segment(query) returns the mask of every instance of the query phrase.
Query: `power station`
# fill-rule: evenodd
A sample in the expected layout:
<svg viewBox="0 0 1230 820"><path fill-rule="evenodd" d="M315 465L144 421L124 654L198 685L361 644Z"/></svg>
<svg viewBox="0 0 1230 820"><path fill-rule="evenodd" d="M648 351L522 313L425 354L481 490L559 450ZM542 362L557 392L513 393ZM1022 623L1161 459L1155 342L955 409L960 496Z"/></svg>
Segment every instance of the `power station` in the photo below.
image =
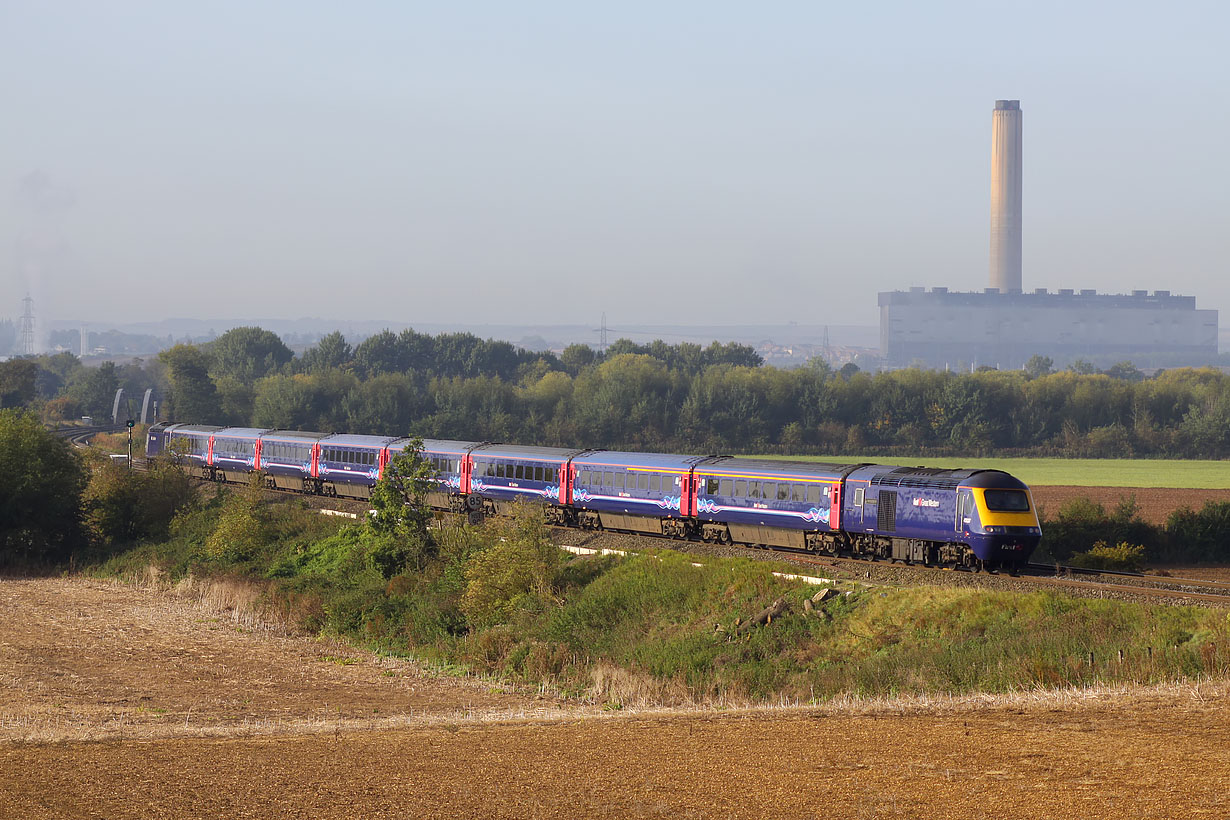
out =
<svg viewBox="0 0 1230 820"><path fill-rule="evenodd" d="M1093 289L1023 292L1022 266L1023 208L1023 117L1019 100L997 100L992 115L990 247L989 286L980 292L950 292L945 286L879 293L881 356L887 366L961 367L987 365L1004 369L1019 368L1034 355L1046 356L1062 367L1078 359L1102 366L1129 360L1141 368L1209 364L1217 358L1218 311L1197 309L1195 297L1173 295L1167 290L1136 290L1123 295L1098 294Z"/></svg>

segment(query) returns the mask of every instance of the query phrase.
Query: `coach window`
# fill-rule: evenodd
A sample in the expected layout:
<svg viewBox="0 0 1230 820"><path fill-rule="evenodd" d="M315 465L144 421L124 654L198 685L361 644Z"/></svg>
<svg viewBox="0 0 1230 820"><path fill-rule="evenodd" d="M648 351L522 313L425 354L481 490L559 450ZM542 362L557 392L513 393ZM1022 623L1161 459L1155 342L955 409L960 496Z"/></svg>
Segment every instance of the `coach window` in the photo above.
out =
<svg viewBox="0 0 1230 820"><path fill-rule="evenodd" d="M524 465L520 464L516 464L514 468L514 478L518 480L523 480L525 477L524 473L525 471Z"/></svg>
<svg viewBox="0 0 1230 820"><path fill-rule="evenodd" d="M783 501L790 500L790 495L791 489L790 485L784 484L780 484L778 488L778 492L777 499ZM799 495L801 499L801 493ZM796 489L797 491L797 484Z"/></svg>
<svg viewBox="0 0 1230 820"><path fill-rule="evenodd" d="M812 484L807 486L806 501L813 504L818 504L820 500L820 486L818 485Z"/></svg>
<svg viewBox="0 0 1230 820"><path fill-rule="evenodd" d="M738 479L734 481L732 497L747 497L747 481L743 479Z"/></svg>
<svg viewBox="0 0 1230 820"><path fill-rule="evenodd" d="M730 479L721 479L719 487L719 495L723 497L729 497L732 495L733 481Z"/></svg>
<svg viewBox="0 0 1230 820"><path fill-rule="evenodd" d="M764 500L774 500L776 496L776 484L772 482L765 482L762 486L761 491L761 495Z"/></svg>
<svg viewBox="0 0 1230 820"><path fill-rule="evenodd" d="M545 467L544 470L544 475L543 480L546 482L551 483L555 481L555 473L556 471L554 467Z"/></svg>
<svg viewBox="0 0 1230 820"><path fill-rule="evenodd" d="M761 483L758 481L749 481L748 498L760 498L760 493Z"/></svg>
<svg viewBox="0 0 1230 820"><path fill-rule="evenodd" d="M711 496L719 494L719 479L711 477L706 480L706 494Z"/></svg>

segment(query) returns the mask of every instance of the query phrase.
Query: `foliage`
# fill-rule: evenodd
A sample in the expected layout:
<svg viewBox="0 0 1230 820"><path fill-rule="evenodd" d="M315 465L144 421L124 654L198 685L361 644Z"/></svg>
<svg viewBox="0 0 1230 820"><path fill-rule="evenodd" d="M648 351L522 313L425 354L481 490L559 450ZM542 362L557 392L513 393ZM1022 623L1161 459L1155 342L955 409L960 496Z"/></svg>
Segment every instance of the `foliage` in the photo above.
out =
<svg viewBox="0 0 1230 820"><path fill-rule="evenodd" d="M1098 542L1141 544L1152 551L1161 545L1163 534L1140 519L1134 496L1128 496L1120 501L1109 514L1101 504L1082 497L1073 498L1061 507L1056 517L1043 522L1043 543L1047 551L1056 559L1067 561L1076 554L1090 550Z"/></svg>
<svg viewBox="0 0 1230 820"><path fill-rule="evenodd" d="M153 460L145 471L135 471L91 450L91 477L82 498L83 512L86 525L96 542L108 546L130 543L141 539L166 537L172 520L195 502L195 489L189 478L167 456Z"/></svg>
<svg viewBox="0 0 1230 820"><path fill-rule="evenodd" d="M158 359L167 367L172 418L179 422L198 423L216 423L222 419L222 407L217 387L210 376L211 356L202 349L186 344L179 344L160 353Z"/></svg>
<svg viewBox="0 0 1230 820"><path fill-rule="evenodd" d="M1166 522L1166 546L1165 557L1171 560L1189 560L1219 562L1230 560L1230 502L1207 501L1199 511L1194 511L1185 506L1171 513Z"/></svg>
<svg viewBox="0 0 1230 820"><path fill-rule="evenodd" d="M1143 545L1121 542L1112 547L1104 541L1097 541L1090 550L1073 554L1068 562L1073 566L1091 569L1135 572L1143 570L1145 562L1145 549Z"/></svg>
<svg viewBox="0 0 1230 820"><path fill-rule="evenodd" d="M208 557L234 563L250 560L264 547L274 542L277 533L270 527L261 509L263 502L261 488L264 476L255 472L248 487L233 495L225 506L215 528L205 541L205 552Z"/></svg>
<svg viewBox="0 0 1230 820"><path fill-rule="evenodd" d="M372 513L365 522L378 547L372 551L372 563L386 579L409 567L421 570L435 547L427 531L431 514L426 505L426 495L434 482L434 469L421 455L422 441L415 439L401 452L391 457L371 493Z"/></svg>
<svg viewBox="0 0 1230 820"><path fill-rule="evenodd" d="M509 622L518 614L538 614L555 601L555 585L558 572L560 552L548 539L543 528L540 508L528 505L520 505L508 520L495 519L489 526L486 547L473 553L465 563L464 572L466 584L460 603L461 610L473 626L480 628Z"/></svg>
<svg viewBox="0 0 1230 820"><path fill-rule="evenodd" d="M52 562L63 559L81 540L79 509L87 477L80 459L68 444L45 430L33 414L17 410L0 410L0 473L3 477L3 487L0 491L0 563Z"/></svg>
<svg viewBox="0 0 1230 820"><path fill-rule="evenodd" d="M24 407L34 400L37 393L36 381L39 368L34 361L27 359L14 359L0 363L0 409Z"/></svg>

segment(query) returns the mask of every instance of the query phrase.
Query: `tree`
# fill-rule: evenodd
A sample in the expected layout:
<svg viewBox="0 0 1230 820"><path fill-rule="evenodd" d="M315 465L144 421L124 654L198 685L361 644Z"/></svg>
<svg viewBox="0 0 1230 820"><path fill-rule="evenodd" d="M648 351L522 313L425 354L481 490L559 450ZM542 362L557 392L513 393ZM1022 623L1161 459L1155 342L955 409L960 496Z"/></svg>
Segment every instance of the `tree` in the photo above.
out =
<svg viewBox="0 0 1230 820"><path fill-rule="evenodd" d="M1129 361L1123 361L1115 364L1103 371L1104 374L1112 378L1119 379L1131 382L1140 382L1145 380L1145 374L1137 368Z"/></svg>
<svg viewBox="0 0 1230 820"><path fill-rule="evenodd" d="M1053 365L1054 363L1052 358L1035 354L1029 359L1024 368L1026 373L1033 378L1049 375L1053 372Z"/></svg>
<svg viewBox="0 0 1230 820"><path fill-rule="evenodd" d="M36 380L39 369L35 362L28 359L16 359L0 363L0 409L23 407L33 401L37 394Z"/></svg>
<svg viewBox="0 0 1230 820"><path fill-rule="evenodd" d="M110 420L114 405L115 394L120 385L115 364L108 361L95 368L83 368L75 372L67 388L67 395L74 399L84 413L93 416L101 422L104 419Z"/></svg>
<svg viewBox="0 0 1230 820"><path fill-rule="evenodd" d="M398 342L398 337L386 328L361 342L354 351L354 360L362 375L369 377L384 373L402 372L405 368L401 356L401 348Z"/></svg>
<svg viewBox="0 0 1230 820"><path fill-rule="evenodd" d="M279 369L293 359L293 353L276 334L258 327L249 326L230 329L208 346L212 355L212 373L220 377L229 377L248 384Z"/></svg>
<svg viewBox="0 0 1230 820"><path fill-rule="evenodd" d="M209 354L197 347L186 344L179 344L160 353L158 357L167 367L173 417L176 421L192 423L218 423L222 414L220 398L216 387L209 373L211 358Z"/></svg>
<svg viewBox="0 0 1230 820"><path fill-rule="evenodd" d="M62 560L81 541L80 503L87 476L81 461L68 443L47 431L32 414L15 410L0 410L0 473L3 477L3 489L0 493L0 563L24 563Z"/></svg>
<svg viewBox="0 0 1230 820"><path fill-rule="evenodd" d="M422 441L415 438L407 448L390 459L372 490L371 501L373 510L365 525L375 538L369 554L373 563L387 579L411 565L421 570L425 561L433 555L434 545L428 531L431 514L426 505L426 495L435 483L435 470L421 455Z"/></svg>
<svg viewBox="0 0 1230 820"><path fill-rule="evenodd" d="M317 345L304 352L301 363L303 370L309 372L334 368L341 368L352 360L353 350L342 334L337 330L321 338Z"/></svg>
<svg viewBox="0 0 1230 820"><path fill-rule="evenodd" d="M596 353L590 346L579 343L575 343L565 348L560 357L561 362L566 370L570 375L575 376L584 368L593 364L596 358Z"/></svg>

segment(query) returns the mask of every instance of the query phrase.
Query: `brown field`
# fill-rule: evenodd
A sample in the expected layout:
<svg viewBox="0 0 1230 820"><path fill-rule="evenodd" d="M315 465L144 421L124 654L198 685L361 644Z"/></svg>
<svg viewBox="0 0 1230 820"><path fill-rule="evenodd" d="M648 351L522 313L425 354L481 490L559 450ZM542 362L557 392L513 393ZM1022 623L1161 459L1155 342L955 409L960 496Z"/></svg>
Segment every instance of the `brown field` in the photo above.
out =
<svg viewBox="0 0 1230 820"><path fill-rule="evenodd" d="M1225 817L1230 813L1230 684L1221 681L1145 689L829 704L819 707L605 713L595 707L511 693L478 681L430 676L414 665L271 629L250 615L251 596L241 585L140 587L77 579L0 582L0 736L0 818L249 818L896 817L944 818Z"/></svg>
<svg viewBox="0 0 1230 820"><path fill-rule="evenodd" d="M1230 502L1230 489L1183 489L1059 486L1030 486L1035 501L1045 514L1053 517L1064 503L1073 498L1082 497L1101 503L1109 513L1122 498L1134 496L1142 520L1154 524L1163 524L1170 512L1185 506L1198 511L1207 501Z"/></svg>

